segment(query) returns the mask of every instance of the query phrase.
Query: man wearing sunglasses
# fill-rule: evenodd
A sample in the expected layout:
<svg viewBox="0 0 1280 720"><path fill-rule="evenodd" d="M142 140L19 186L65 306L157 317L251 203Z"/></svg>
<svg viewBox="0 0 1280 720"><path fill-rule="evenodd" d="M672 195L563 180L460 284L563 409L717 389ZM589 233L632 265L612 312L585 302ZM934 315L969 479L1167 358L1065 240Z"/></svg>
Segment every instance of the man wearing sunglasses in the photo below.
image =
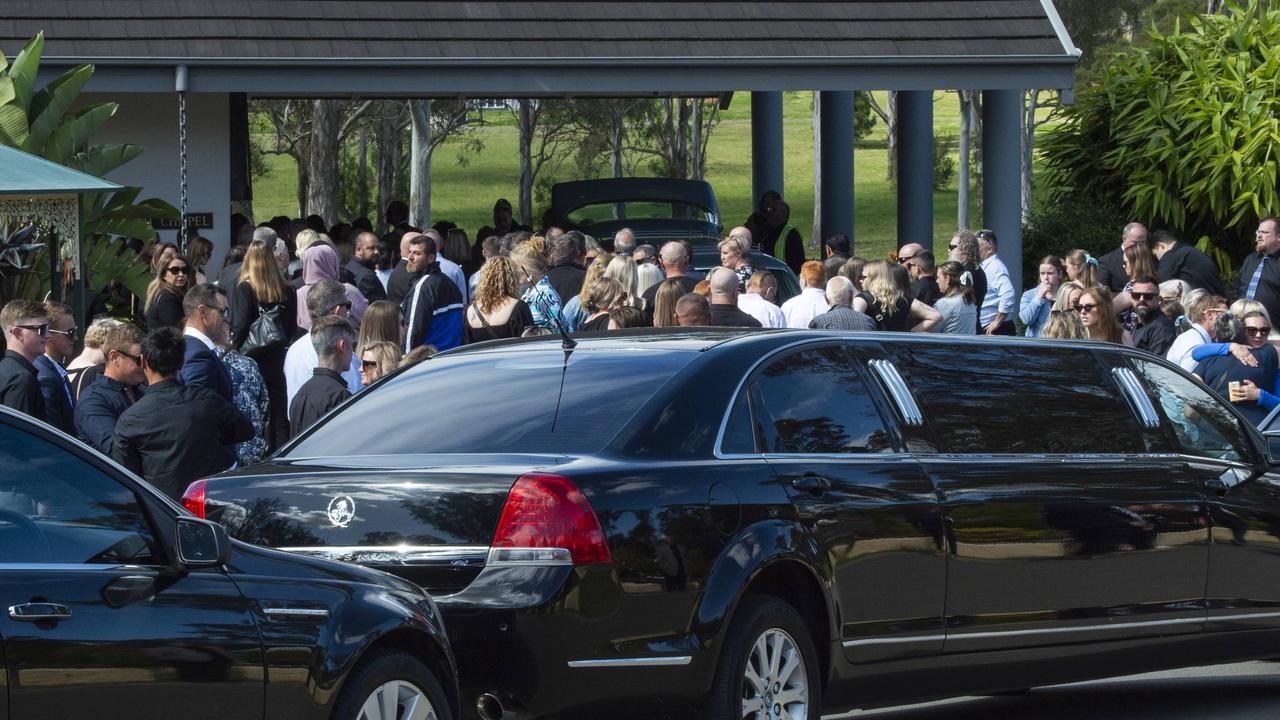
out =
<svg viewBox="0 0 1280 720"><path fill-rule="evenodd" d="M48 326L45 342L45 351L34 360L45 409L45 422L71 435L75 435L74 405L64 363L74 354L77 330L71 308L61 302L49 301L44 304Z"/></svg>
<svg viewBox="0 0 1280 720"><path fill-rule="evenodd" d="M43 305L32 300L12 300L0 310L0 326L7 344L7 349L0 363L0 403L42 421L46 418L44 404L33 361L44 352L48 326L48 319Z"/></svg>
<svg viewBox="0 0 1280 720"><path fill-rule="evenodd" d="M1159 356L1165 356L1175 340L1176 332L1172 322L1161 309L1162 300L1156 278L1149 276L1143 276L1134 280L1129 293L1133 300L1133 310L1139 322L1132 335L1136 347Z"/></svg>
<svg viewBox="0 0 1280 720"><path fill-rule="evenodd" d="M113 453L115 429L120 416L138 400L141 386L147 381L141 362L141 345L143 336L139 329L131 324L125 323L108 331L102 346L106 363L102 373L83 390L76 404L74 414L78 437L101 452L109 456Z"/></svg>
<svg viewBox="0 0 1280 720"><path fill-rule="evenodd" d="M214 392L229 402L233 400L232 382L228 371L214 351L217 343L228 336L229 322L229 309L227 296L224 290L210 284L201 284L190 289L183 298L183 306L186 319L184 328L185 358L177 379L184 384L204 387Z"/></svg>

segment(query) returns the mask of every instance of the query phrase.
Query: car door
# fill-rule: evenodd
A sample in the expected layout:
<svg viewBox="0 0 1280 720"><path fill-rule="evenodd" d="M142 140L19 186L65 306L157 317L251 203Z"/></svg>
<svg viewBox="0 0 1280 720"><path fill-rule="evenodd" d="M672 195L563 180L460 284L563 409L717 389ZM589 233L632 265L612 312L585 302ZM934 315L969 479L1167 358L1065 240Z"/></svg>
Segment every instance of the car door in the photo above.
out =
<svg viewBox="0 0 1280 720"><path fill-rule="evenodd" d="M1164 364L1135 358L1133 367L1148 389L1154 403L1165 416L1188 473L1203 487L1212 527L1206 600L1210 630L1274 629L1280 626L1280 501L1280 473L1271 468L1244 421L1220 397Z"/></svg>
<svg viewBox="0 0 1280 720"><path fill-rule="evenodd" d="M966 346L962 352L933 343L905 343L892 348L899 369L923 409L925 431L938 452L919 456L940 490L950 534L946 617L948 625L945 653L954 653L1117 639L1200 630L1203 623L1202 597L1207 565L1207 523L1197 486L1170 481L1170 457L1147 451L1135 412L1120 388L1089 351L1061 345Z"/></svg>
<svg viewBox="0 0 1280 720"><path fill-rule="evenodd" d="M152 498L143 499L129 481L86 449L12 416L0 415L0 609L0 630L9 671L9 709L13 720L70 717L135 718L141 713L175 713L187 718L262 717L265 681L260 643L250 607L234 584L222 571L181 571L170 561L168 543L159 542L158 527L173 532L171 518L158 518L152 513L169 509Z"/></svg>
<svg viewBox="0 0 1280 720"><path fill-rule="evenodd" d="M755 373L750 383L753 411L768 462L789 494L800 518L829 567L845 655L853 663L938 654L942 646L946 567L939 502L927 475L912 457L896 452L898 445L868 378L843 342L799 347L769 359Z"/></svg>

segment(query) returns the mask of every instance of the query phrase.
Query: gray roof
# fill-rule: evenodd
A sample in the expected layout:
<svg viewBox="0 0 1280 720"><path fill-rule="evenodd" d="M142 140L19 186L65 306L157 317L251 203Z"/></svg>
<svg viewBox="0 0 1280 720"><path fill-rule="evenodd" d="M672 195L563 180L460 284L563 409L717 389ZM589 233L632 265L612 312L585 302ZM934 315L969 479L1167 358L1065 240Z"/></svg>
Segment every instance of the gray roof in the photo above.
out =
<svg viewBox="0 0 1280 720"><path fill-rule="evenodd" d="M465 2L417 0L0 0L0 47L11 57L33 33L46 32L45 62L52 70L79 61L98 65L97 89L173 90L174 66L188 64L191 91L395 94L516 91L522 94L670 92L778 89L1070 88L1076 54L1049 0L880 0L743 2L719 0L668 2L609 0L542 2Z"/></svg>

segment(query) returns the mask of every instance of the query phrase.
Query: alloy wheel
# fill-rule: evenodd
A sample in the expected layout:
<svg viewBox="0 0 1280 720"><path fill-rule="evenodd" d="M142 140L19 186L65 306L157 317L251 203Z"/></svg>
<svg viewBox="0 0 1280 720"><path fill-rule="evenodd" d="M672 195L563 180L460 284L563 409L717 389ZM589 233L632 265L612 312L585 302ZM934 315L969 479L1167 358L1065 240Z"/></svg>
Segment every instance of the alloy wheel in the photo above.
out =
<svg viewBox="0 0 1280 720"><path fill-rule="evenodd" d="M803 657L793 637L781 629L770 628L758 637L748 656L742 680L742 694L741 717L753 720L806 720L808 716L809 695Z"/></svg>
<svg viewBox="0 0 1280 720"><path fill-rule="evenodd" d="M410 682L399 680L392 680L378 687L370 694L361 707L356 720L438 720L438 716L427 694Z"/></svg>

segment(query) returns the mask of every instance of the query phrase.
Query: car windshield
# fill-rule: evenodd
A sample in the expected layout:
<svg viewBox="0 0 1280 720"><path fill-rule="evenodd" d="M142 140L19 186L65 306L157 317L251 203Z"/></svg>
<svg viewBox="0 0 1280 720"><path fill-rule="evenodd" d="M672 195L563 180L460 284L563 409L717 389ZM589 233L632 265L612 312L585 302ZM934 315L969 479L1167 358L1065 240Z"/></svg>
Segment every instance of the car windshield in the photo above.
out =
<svg viewBox="0 0 1280 720"><path fill-rule="evenodd" d="M600 450L659 388L695 357L695 353L642 350L611 352L578 349L567 356L558 348L552 351L452 354L429 360L358 395L355 400L288 450L283 456L292 459L339 456L438 453L588 453Z"/></svg>
<svg viewBox="0 0 1280 720"><path fill-rule="evenodd" d="M579 226L589 225L596 222L628 220L673 220L705 222L714 224L717 220L709 210L694 204L677 201L663 200L619 200L588 204L570 211L568 219L573 224Z"/></svg>

